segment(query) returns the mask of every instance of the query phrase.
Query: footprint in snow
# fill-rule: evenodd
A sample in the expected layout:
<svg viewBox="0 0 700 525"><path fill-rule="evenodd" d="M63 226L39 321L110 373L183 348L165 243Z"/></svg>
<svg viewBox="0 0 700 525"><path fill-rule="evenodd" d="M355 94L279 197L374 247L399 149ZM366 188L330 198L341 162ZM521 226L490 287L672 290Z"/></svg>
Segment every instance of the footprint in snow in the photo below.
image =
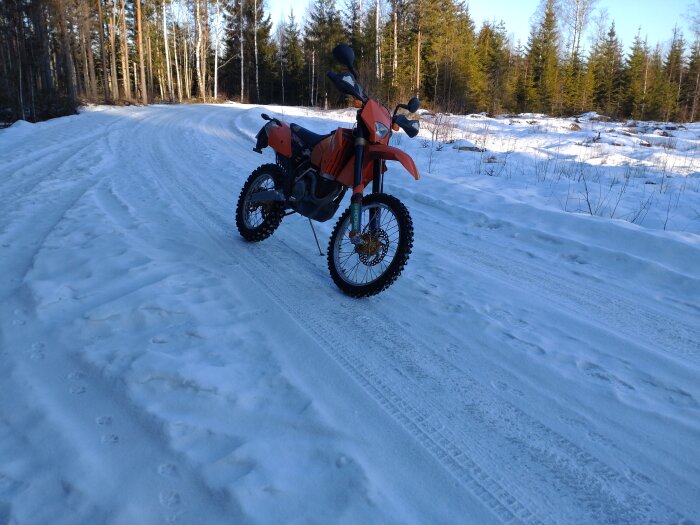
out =
<svg viewBox="0 0 700 525"><path fill-rule="evenodd" d="M40 361L44 359L46 354L42 351L45 346L42 342L36 342L31 345L29 354L29 358L35 361Z"/></svg>
<svg viewBox="0 0 700 525"><path fill-rule="evenodd" d="M179 493L175 491L169 490L165 490L160 492L159 497L159 501L162 506L166 508L171 508L179 505L181 501L181 497Z"/></svg>
<svg viewBox="0 0 700 525"><path fill-rule="evenodd" d="M166 463L159 465L157 471L160 476L170 478L174 478L178 477L178 473L177 466L171 463Z"/></svg>
<svg viewBox="0 0 700 525"><path fill-rule="evenodd" d="M77 381L85 378L85 374L79 371L75 371L73 372L72 372L67 375L67 379L71 381Z"/></svg>
<svg viewBox="0 0 700 525"><path fill-rule="evenodd" d="M86 387L81 385L72 386L69 390L70 393L76 395L81 395L85 393L86 391Z"/></svg>
<svg viewBox="0 0 700 525"><path fill-rule="evenodd" d="M101 426L109 426L111 425L113 420L111 416L104 415L96 418L96 423Z"/></svg>
<svg viewBox="0 0 700 525"><path fill-rule="evenodd" d="M111 434L104 434L101 438L101 442L104 444L109 445L113 445L119 443L119 439L118 435L109 433Z"/></svg>

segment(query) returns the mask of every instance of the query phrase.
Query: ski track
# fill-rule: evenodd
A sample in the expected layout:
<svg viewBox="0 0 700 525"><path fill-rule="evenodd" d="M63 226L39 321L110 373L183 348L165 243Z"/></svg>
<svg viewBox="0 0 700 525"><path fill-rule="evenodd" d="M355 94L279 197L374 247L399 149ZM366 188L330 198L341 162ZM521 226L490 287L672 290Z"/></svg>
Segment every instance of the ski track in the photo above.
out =
<svg viewBox="0 0 700 525"><path fill-rule="evenodd" d="M212 108L188 111L188 107L159 107L130 127L129 117L113 115L106 128L85 139L59 140L25 165L18 159L7 170L18 169L17 183L7 184L1 202L9 220L0 238L0 244L22 239L0 292L15 319L3 319L3 333L22 341L40 320L32 312L36 310L22 283L47 239L79 202L89 199L135 245L146 249L134 221L142 210L121 192L129 183L159 195L158 204L186 220L209 239L201 245L237 265L319 345L310 351L325 352L448 473L504 523L681 523L698 510L693 503L667 502L668 494L654 494L655 486L632 468L626 473L546 424L510 397L511 390L506 381L496 388L477 379L467 368L447 358L446 351L466 344L456 339L448 348L435 348L426 334L406 330L382 309L381 300L351 300L338 293L314 263L280 234L259 245L243 243L234 232L233 210L240 186L252 167L267 160L252 152L251 127L258 119L259 109ZM37 341L0 366L17 384L29 384L49 411L66 448L78 449L84 441L98 439L108 452L92 460L91 468L124 475L127 470L139 465L143 474L128 491L153 520L177 521L187 515L191 523L199 504L225 521L246 519L236 501L211 490L187 459L170 448L160 420L132 401L124 386L70 350L53 353L50 341ZM454 235L431 239L431 250L451 253L469 269L543 299L561 309L636 339L642 338L648 351L659 348L681 363L700 364L700 332L696 324L674 319L591 283L583 286L563 271L547 273L513 249L493 230L475 232L467 229ZM63 324L167 277L153 268L141 276L107 284L78 304L64 307L51 321ZM440 226L441 203L419 196L417 190L396 188L395 195L431 212L426 214L433 227ZM94 140L106 140L110 154L133 152L121 177L115 178L120 169L89 149ZM52 194L49 174L70 179L60 194ZM102 521L113 509L87 510L89 517ZM455 211L467 224L475 211L465 207ZM217 160L228 149L229 167ZM41 213L21 214L28 204ZM137 440L140 446L124 451L124 446ZM238 175L216 172L217 167ZM313 301L306 300L312 287ZM101 175L109 167L109 178Z"/></svg>
<svg viewBox="0 0 700 525"><path fill-rule="evenodd" d="M285 310L295 317L299 325L321 342L321 346L393 417L424 446L453 475L483 501L503 522L555 523L576 521L576 515L557 515L559 500L542 502L550 508L526 507L533 495L518 489L528 480L506 475L497 480L471 458L491 459L508 468L506 458L528 458L527 473L550 487L545 491L570 500L594 522L640 523L670 520L679 522L682 516L579 447L519 409L496 396L468 374L441 358L424 343L406 337L375 309L352 305L337 309L338 297L327 294L313 304L294 301L294 297L303 297L310 276L293 272L282 279L278 270L280 262L293 268L303 265L303 259L290 260L288 245L277 248L250 246L250 254L236 250L235 257L226 239L236 243L229 219L213 212L211 204L216 192L208 191L202 199L194 190L196 178L184 185L177 175L183 170L172 164L160 173L161 181L166 188L164 171L175 188L168 190L223 249L228 252ZM402 385L394 381L389 385L380 378L400 362L406 370L420 370L420 360L430 360L430 368L440 370L440 380L447 391L460 393L458 397L425 399L427 378ZM371 328L363 333L363 344L359 347L348 343L346 334L351 333L358 320ZM161 152L156 147L152 165L166 166L174 151ZM481 432L477 434L455 420L454 414L463 415L461 421L478 427ZM362 347L382 352L380 362L374 353L371 360ZM524 274L533 288L545 279L534 280L531 274ZM466 404L444 404L455 399L470 399ZM326 327L334 325L335 329L330 333ZM504 264L503 273L512 268ZM449 421L452 428L442 426Z"/></svg>
<svg viewBox="0 0 700 525"><path fill-rule="evenodd" d="M160 421L131 401L123 384L107 375L64 345L56 331L31 343L33 327L41 327L45 321L36 317L36 305L22 284L47 240L82 200L93 199L125 228L127 209L120 209L110 183L100 179L110 163L92 152L92 141L115 137L114 126L125 124L116 118L104 132L85 139L67 142L65 152L38 151L40 160L26 164L22 171L37 171L37 178L12 187L2 205L14 208L11 221L0 239L10 237L21 240L13 246L12 274L4 276L0 292L5 310L14 312L12 318L3 319L0 327L5 355L15 358L1 362L0 369L14 387L13 396L24 391L31 402L16 397L15 406L30 406L41 414L42 422L29 426L37 431L45 425L53 425L54 444L33 461L42 463L41 471L51 472L55 460L49 451L59 449L93 472L99 483L95 486L87 486L78 481L61 481L67 493L90 494L90 498L80 508L44 509L38 511L30 518L38 523L75 523L75 518L87 523L130 523L181 522L185 515L188 523L201 523L204 515L221 523L232 520L243 524L247 520L235 502L227 496L211 492L199 473L182 457L169 449ZM109 283L89 299L72 308L67 306L50 319L57 328L94 309L161 280L166 275L155 273L124 282ZM51 175L57 178L68 175L69 185L63 180L60 192L53 192L50 187L37 194L30 194ZM104 498L115 491L126 492L129 500L125 509ZM94 449L99 442L104 452L88 458L82 457L82 451ZM33 482L47 491L53 490L52 482L41 478ZM33 213L21 213L24 206L32 206ZM28 488L28 484L15 480L16 487ZM128 487L114 484L129 480ZM132 505L139 513L129 516ZM37 451L45 447L36 442ZM207 514L196 511L199 506Z"/></svg>

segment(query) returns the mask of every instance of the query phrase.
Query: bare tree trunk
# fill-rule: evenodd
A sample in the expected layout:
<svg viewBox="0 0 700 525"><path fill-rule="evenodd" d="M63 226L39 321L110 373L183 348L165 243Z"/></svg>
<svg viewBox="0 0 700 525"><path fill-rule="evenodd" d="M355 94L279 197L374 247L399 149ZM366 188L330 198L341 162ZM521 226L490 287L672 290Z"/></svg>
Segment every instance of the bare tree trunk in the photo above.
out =
<svg viewBox="0 0 700 525"><path fill-rule="evenodd" d="M692 101L690 118L689 122L694 122L696 113L698 109L698 105L700 102L700 70L696 76L695 87L693 96Z"/></svg>
<svg viewBox="0 0 700 525"><path fill-rule="evenodd" d="M191 99L191 72L189 64L189 52L188 48L189 30L189 21L186 24L186 32L184 40L183 51L183 70L185 86L185 95L187 99Z"/></svg>
<svg viewBox="0 0 700 525"><path fill-rule="evenodd" d="M116 22L115 18L116 4L115 5L116 0L112 0L112 3L108 20L110 36L110 58L111 80L112 99L116 101L119 97L119 93L116 60Z"/></svg>
<svg viewBox="0 0 700 525"><path fill-rule="evenodd" d="M202 91L205 103L208 93L208 48L210 44L209 8L209 0L203 0L203 25L202 56Z"/></svg>
<svg viewBox="0 0 700 525"><path fill-rule="evenodd" d="M421 32L420 27L417 34L417 42L416 65L416 94L420 93L420 86L421 78L420 74L421 56Z"/></svg>
<svg viewBox="0 0 700 525"><path fill-rule="evenodd" d="M314 87L315 79L315 49L312 49L312 58L311 81L311 106L315 105Z"/></svg>
<svg viewBox="0 0 700 525"><path fill-rule="evenodd" d="M162 6L163 28L164 43L166 66L167 79L168 95L169 99L172 103L173 97L173 91L171 70L170 57L168 37L166 15L165 2L164 0Z"/></svg>
<svg viewBox="0 0 700 525"><path fill-rule="evenodd" d="M393 19L393 52L392 75L392 85L395 86L397 85L396 77L398 66L398 13L397 15L398 2L394 0Z"/></svg>
<svg viewBox="0 0 700 525"><path fill-rule="evenodd" d="M220 38L220 26L221 22L220 17L220 0L216 0L216 25L215 29L216 33L215 36L215 51L214 74L214 97L215 101L218 100L218 70Z"/></svg>
<svg viewBox="0 0 700 525"><path fill-rule="evenodd" d="M87 72L86 68L87 60L87 54L83 52L79 33L76 35L75 31L77 26L72 19L67 21L67 30L69 45L69 49L73 62L76 93L76 97L86 94L87 88L85 81ZM31 88L32 80L32 76L31 67L33 60L28 61L29 71L29 83ZM72 9L67 13L71 15L75 14Z"/></svg>
<svg viewBox="0 0 700 525"><path fill-rule="evenodd" d="M279 43L278 52L278 59L280 70L281 89L282 105L285 105L285 99L284 68L284 63L283 54L284 50L287 46L284 37L284 28L281 24L277 29L277 39Z"/></svg>
<svg viewBox="0 0 700 525"><path fill-rule="evenodd" d="M19 90L19 95L20 111L21 119L24 120L25 118L25 112L23 96L23 78L22 61L21 59L17 61L19 66L18 68Z"/></svg>
<svg viewBox="0 0 700 525"><path fill-rule="evenodd" d="M63 66L64 66L68 95L71 105L76 105L77 98L75 84L73 59L70 46L70 42L66 28L65 10L63 0L56 0L56 4L60 37L62 44Z"/></svg>
<svg viewBox="0 0 700 525"><path fill-rule="evenodd" d="M239 17L239 28L240 58L240 102L243 103L244 101L244 54L243 50L244 46L243 31L243 0L239 0L239 10L240 8Z"/></svg>
<svg viewBox="0 0 700 525"><path fill-rule="evenodd" d="M105 51L104 34L104 25L102 9L102 0L96 0L98 5L99 31L100 53L102 62L103 84L103 93L106 104L110 102L110 95L108 78L107 59Z"/></svg>
<svg viewBox="0 0 700 525"><path fill-rule="evenodd" d="M417 13L417 41L416 64L416 95L419 95L420 91L421 75L420 77L421 54L421 37L422 9L422 0L418 0Z"/></svg>
<svg viewBox="0 0 700 525"><path fill-rule="evenodd" d="M142 99L143 104L148 104L148 95L146 89L146 81L144 57L143 53L142 36L141 11L141 0L135 0L136 6L137 28L138 50L140 66L140 72L141 80L140 78Z"/></svg>
<svg viewBox="0 0 700 525"><path fill-rule="evenodd" d="M127 36L126 15L125 0L121 0L122 33L122 55L123 85L125 96L128 100L132 98L129 69L128 47Z"/></svg>
<svg viewBox="0 0 700 525"><path fill-rule="evenodd" d="M376 79L379 80L381 75L380 70L380 35L379 31L380 7L380 0L376 0L375 9L375 52L376 72L375 70Z"/></svg>
<svg viewBox="0 0 700 525"><path fill-rule="evenodd" d="M254 9L253 13L254 25L254 47L255 69L256 91L256 103L260 103L259 78L258 50L257 33L257 0L254 0Z"/></svg>
<svg viewBox="0 0 700 525"><path fill-rule="evenodd" d="M281 87L282 105L285 105L285 94L284 73L284 65L280 56L280 69Z"/></svg>
<svg viewBox="0 0 700 525"><path fill-rule="evenodd" d="M154 77L153 70L152 51L150 29L150 25L147 24L146 27L147 40L148 70L147 76L148 84L148 94L149 100L153 101L154 87ZM161 101L163 98L161 95Z"/></svg>
<svg viewBox="0 0 700 525"><path fill-rule="evenodd" d="M82 74L84 87L83 91L83 95L86 95L91 92L91 85L89 73L89 68L87 54L87 46L82 28L82 20L79 20L78 39L78 45L80 53L80 59L82 63ZM78 17L83 18L81 13Z"/></svg>
<svg viewBox="0 0 700 525"><path fill-rule="evenodd" d="M178 96L178 101L182 102L183 93L182 86L180 71L178 60L177 43L177 33L175 30L175 22L173 16L173 35L174 55L176 75L177 82Z"/></svg>
<svg viewBox="0 0 700 525"><path fill-rule="evenodd" d="M162 69L162 63L161 63L158 68L158 82L161 100L165 100L164 85L165 83L164 79L164 75Z"/></svg>
<svg viewBox="0 0 700 525"><path fill-rule="evenodd" d="M90 87L89 94L91 99L95 100L97 96L97 86L96 73L92 43L92 27L90 14L87 8L87 4L82 4L82 15L81 32L84 38L88 57L88 70L90 82Z"/></svg>
<svg viewBox="0 0 700 525"><path fill-rule="evenodd" d="M196 35L195 50L195 58L196 62L195 64L197 76L199 95L206 101L203 87L202 68L202 61L201 52L203 44L203 34L200 7L200 0L195 0L195 24L197 36Z"/></svg>

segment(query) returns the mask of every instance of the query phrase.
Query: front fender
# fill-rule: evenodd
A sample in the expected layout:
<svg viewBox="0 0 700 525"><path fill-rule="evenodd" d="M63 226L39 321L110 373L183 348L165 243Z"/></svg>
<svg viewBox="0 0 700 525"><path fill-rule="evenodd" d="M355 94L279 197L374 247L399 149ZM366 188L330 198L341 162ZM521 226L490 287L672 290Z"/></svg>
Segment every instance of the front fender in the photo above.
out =
<svg viewBox="0 0 700 525"><path fill-rule="evenodd" d="M398 148L386 145L375 144L373 145L368 145L365 151L366 159L372 161L380 159L400 162L404 167L416 180L421 179L417 168L412 158L406 153Z"/></svg>

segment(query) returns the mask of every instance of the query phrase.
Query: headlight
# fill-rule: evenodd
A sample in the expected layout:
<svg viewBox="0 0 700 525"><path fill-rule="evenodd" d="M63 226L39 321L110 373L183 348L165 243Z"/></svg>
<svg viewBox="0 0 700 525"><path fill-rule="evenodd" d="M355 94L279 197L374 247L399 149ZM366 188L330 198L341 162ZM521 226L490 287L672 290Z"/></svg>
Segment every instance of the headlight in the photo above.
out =
<svg viewBox="0 0 700 525"><path fill-rule="evenodd" d="M382 139L386 137L389 132L389 128L387 126L380 122L375 122L375 131L378 138Z"/></svg>

